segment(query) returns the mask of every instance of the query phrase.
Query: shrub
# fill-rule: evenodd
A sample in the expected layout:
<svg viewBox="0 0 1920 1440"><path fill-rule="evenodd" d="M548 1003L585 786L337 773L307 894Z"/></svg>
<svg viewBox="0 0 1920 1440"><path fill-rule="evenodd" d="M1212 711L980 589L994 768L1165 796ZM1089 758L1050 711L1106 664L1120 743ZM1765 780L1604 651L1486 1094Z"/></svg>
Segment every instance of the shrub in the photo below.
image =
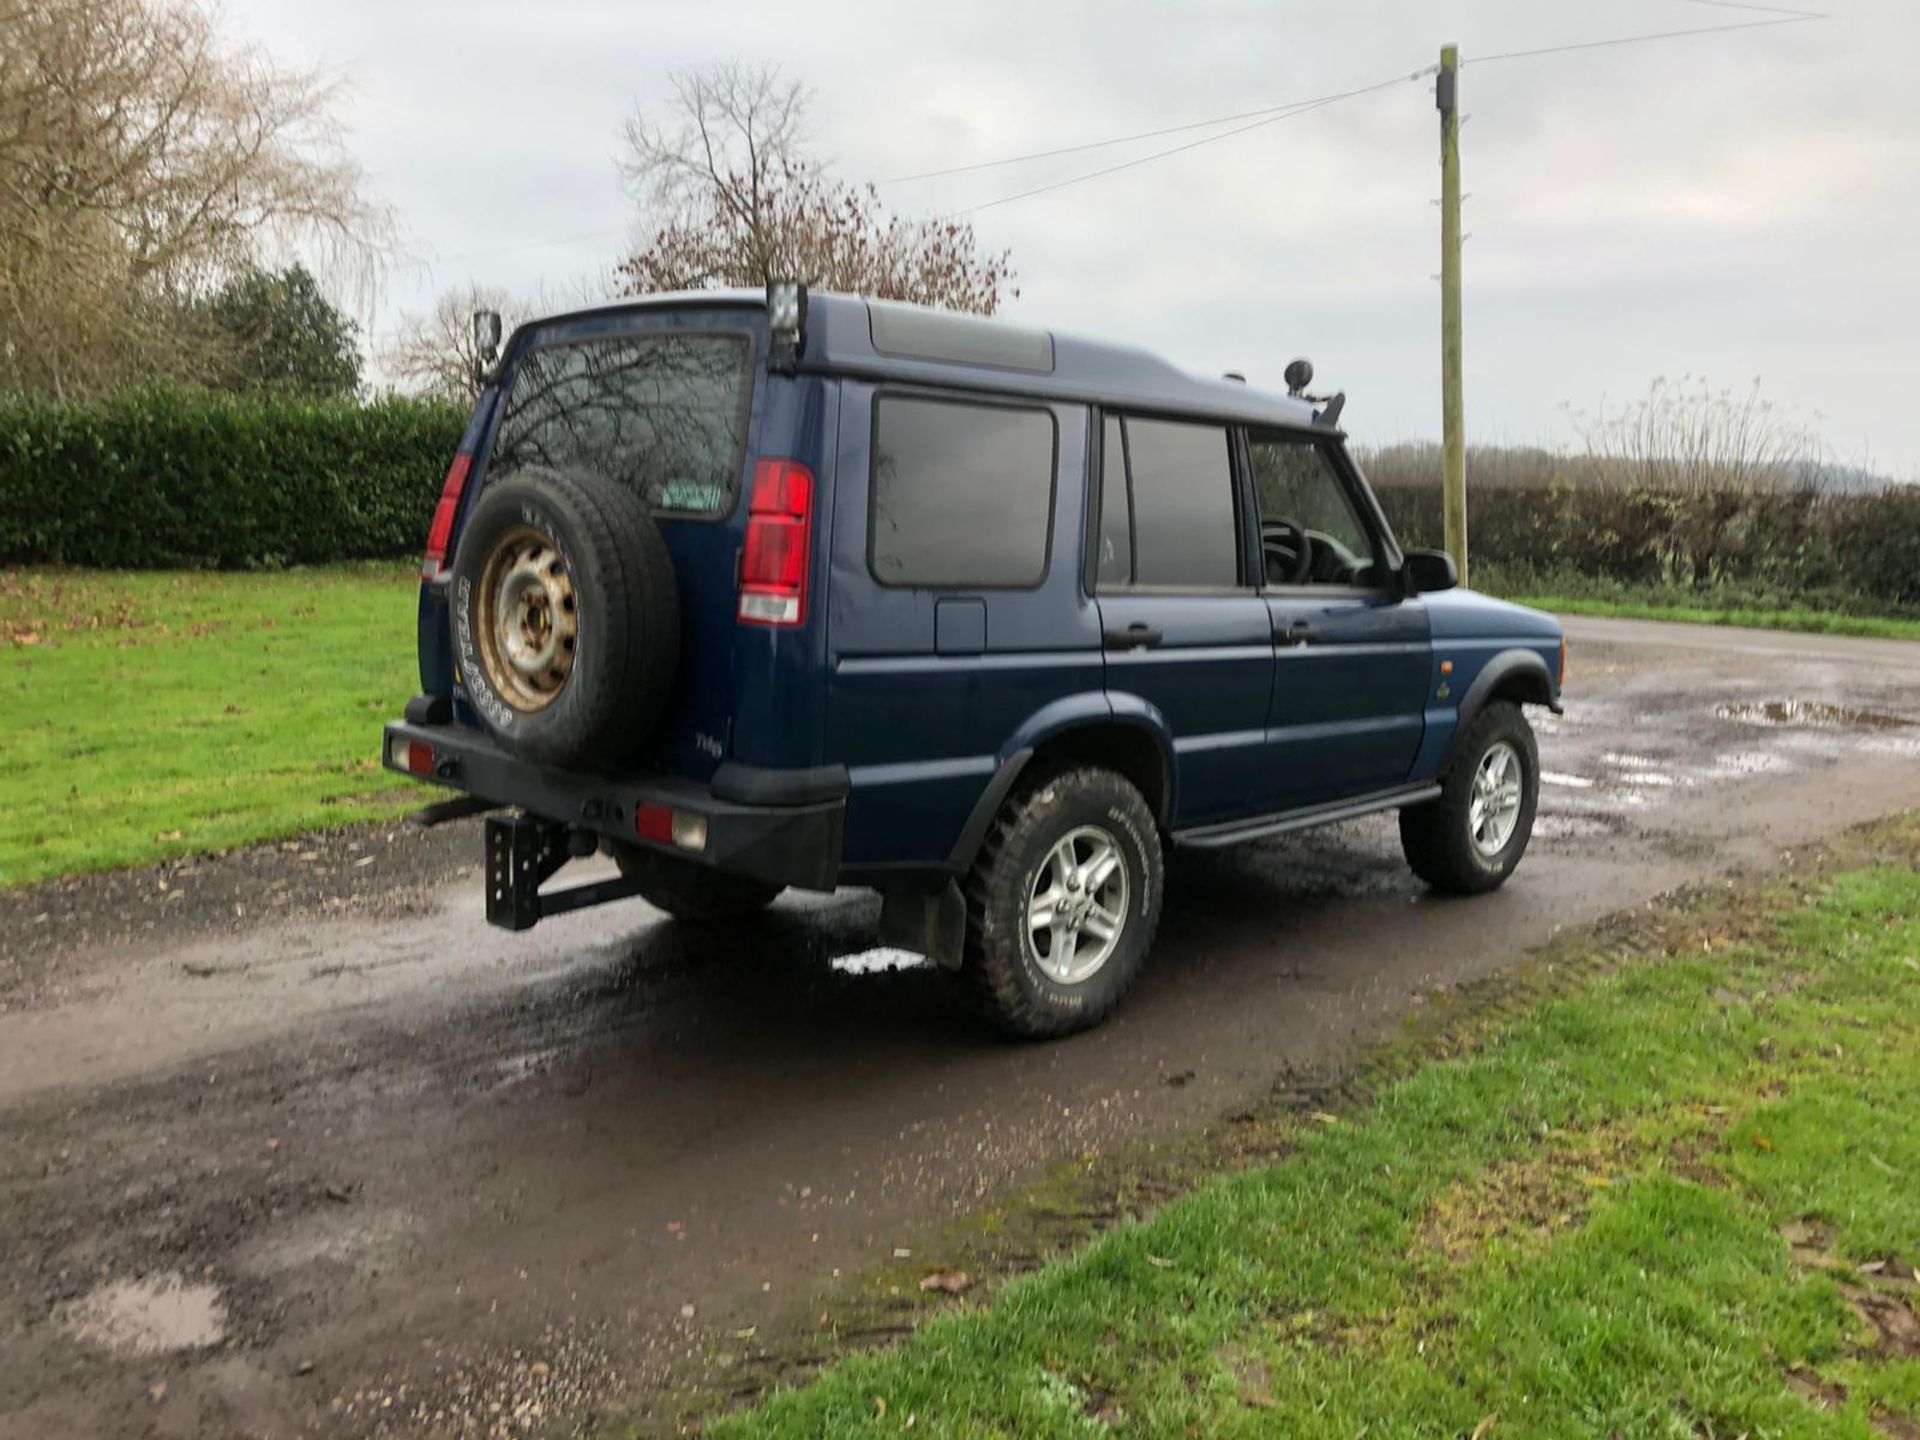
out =
<svg viewBox="0 0 1920 1440"><path fill-rule="evenodd" d="M1627 585L1708 592L1733 587L1788 597L1854 597L1882 607L1920 606L1920 487L1891 488L1875 493L1824 494L1809 489L1675 492L1635 486L1576 486L1558 478L1541 486L1470 488L1468 536L1472 561L1507 574L1572 575ZM1404 546L1433 547L1443 543L1441 492L1437 473L1431 484L1381 486L1378 495Z"/></svg>
<svg viewBox="0 0 1920 1440"><path fill-rule="evenodd" d="M174 387L125 392L97 405L20 396L0 396L0 562L139 568L203 565L237 567L395 557L421 548L443 474L462 434L464 415L447 403L393 398L370 403L275 396L241 397Z"/></svg>

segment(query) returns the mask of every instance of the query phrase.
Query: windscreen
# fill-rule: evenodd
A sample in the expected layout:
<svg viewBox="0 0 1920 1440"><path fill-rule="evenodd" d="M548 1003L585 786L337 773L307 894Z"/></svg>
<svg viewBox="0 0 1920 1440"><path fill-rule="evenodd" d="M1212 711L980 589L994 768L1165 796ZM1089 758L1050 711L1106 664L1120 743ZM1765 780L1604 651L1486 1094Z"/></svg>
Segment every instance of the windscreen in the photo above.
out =
<svg viewBox="0 0 1920 1440"><path fill-rule="evenodd" d="M732 512L737 494L747 419L751 346L747 336L652 332L542 345L525 352L518 363L488 468L494 477L531 466L597 473L632 488L655 511L716 518Z"/></svg>

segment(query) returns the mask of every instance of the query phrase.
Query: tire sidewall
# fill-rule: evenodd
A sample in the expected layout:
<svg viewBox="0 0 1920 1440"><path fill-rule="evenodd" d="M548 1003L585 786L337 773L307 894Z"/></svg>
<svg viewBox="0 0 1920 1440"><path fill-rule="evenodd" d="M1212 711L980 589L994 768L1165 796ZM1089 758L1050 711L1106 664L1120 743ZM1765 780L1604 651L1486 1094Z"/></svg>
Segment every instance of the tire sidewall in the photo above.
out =
<svg viewBox="0 0 1920 1440"><path fill-rule="evenodd" d="M1529 843L1537 811L1539 780L1537 744L1524 715L1515 707L1504 705L1486 712L1474 728L1473 742L1464 755L1453 779L1459 789L1453 807L1461 854L1472 868L1494 884L1504 879L1516 868ZM1471 824L1472 788L1482 762L1495 745L1505 742L1517 753L1522 770L1521 808L1511 835L1500 851L1486 856L1474 842Z"/></svg>
<svg viewBox="0 0 1920 1440"><path fill-rule="evenodd" d="M1080 788L1052 780L1038 791L1044 819L1018 829L1006 857L1013 880L1010 894L999 896L1004 913L999 917L1016 956L1015 979L1034 1004L1069 1029L1102 1015L1116 1005L1143 966L1157 925L1163 887L1162 860L1150 813L1137 794L1116 777L1107 783ZM1128 870L1128 900L1119 943L1098 971L1076 984L1061 984L1043 971L1032 948L1026 922L1028 901L1040 871L1055 844L1068 833L1091 824L1111 835Z"/></svg>
<svg viewBox="0 0 1920 1440"><path fill-rule="evenodd" d="M471 703L489 729L505 741L519 746L537 746L544 730L551 728L557 715L564 726L566 711L583 703L583 697L593 689L595 658L592 616L583 604L575 615L577 634L572 673L559 695L540 711L522 711L507 701L493 685L482 659L478 629L482 607L480 587L487 561L501 537L510 529L524 525L544 535L559 552L567 566L577 574L581 548L561 508L527 486L512 482L485 496L462 536L456 558L450 600L451 629L458 672Z"/></svg>

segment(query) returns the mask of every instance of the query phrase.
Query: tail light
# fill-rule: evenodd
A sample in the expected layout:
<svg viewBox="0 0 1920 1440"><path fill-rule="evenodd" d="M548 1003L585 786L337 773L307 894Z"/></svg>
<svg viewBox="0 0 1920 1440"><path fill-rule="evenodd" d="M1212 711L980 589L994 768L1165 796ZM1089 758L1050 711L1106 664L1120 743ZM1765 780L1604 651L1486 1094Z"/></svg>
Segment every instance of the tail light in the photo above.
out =
<svg viewBox="0 0 1920 1440"><path fill-rule="evenodd" d="M756 464L743 557L738 617L741 622L782 628L803 625L807 614L814 493L813 477L806 467L790 460L761 460Z"/></svg>
<svg viewBox="0 0 1920 1440"><path fill-rule="evenodd" d="M1568 639L1563 635L1560 645L1558 675L1555 688L1564 688L1567 671Z"/></svg>
<svg viewBox="0 0 1920 1440"><path fill-rule="evenodd" d="M708 823L705 817L694 813L679 811L657 803L643 802L635 809L636 830L641 839L697 853L705 850L708 839Z"/></svg>
<svg viewBox="0 0 1920 1440"><path fill-rule="evenodd" d="M423 578L430 580L437 578L445 569L455 519L472 463L472 454L463 452L456 455L446 475L430 528L422 571Z"/></svg>
<svg viewBox="0 0 1920 1440"><path fill-rule="evenodd" d="M435 772L437 758L431 746L421 742L396 737L390 742L389 753L390 763L395 769L404 771L416 776L431 777Z"/></svg>

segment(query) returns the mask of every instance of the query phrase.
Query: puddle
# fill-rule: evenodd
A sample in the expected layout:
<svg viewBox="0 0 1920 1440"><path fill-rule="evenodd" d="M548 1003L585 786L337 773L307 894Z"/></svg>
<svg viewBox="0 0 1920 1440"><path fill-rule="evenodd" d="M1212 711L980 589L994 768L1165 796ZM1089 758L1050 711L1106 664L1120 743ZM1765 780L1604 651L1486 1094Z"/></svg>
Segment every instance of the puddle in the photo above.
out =
<svg viewBox="0 0 1920 1440"><path fill-rule="evenodd" d="M1539 815L1534 822L1533 837L1538 840L1552 840L1597 838L1611 835L1613 827L1604 819L1591 815Z"/></svg>
<svg viewBox="0 0 1920 1440"><path fill-rule="evenodd" d="M1652 770L1659 762L1650 757L1628 753L1608 751L1603 753L1602 760L1606 763L1626 770Z"/></svg>
<svg viewBox="0 0 1920 1440"><path fill-rule="evenodd" d="M1618 778L1620 783L1630 786L1661 788L1673 788L1682 783L1676 776L1650 770L1626 770Z"/></svg>
<svg viewBox="0 0 1920 1440"><path fill-rule="evenodd" d="M932 963L927 957L895 948L881 947L857 953L833 958L830 962L831 969L839 973L849 975L866 975L926 968Z"/></svg>
<svg viewBox="0 0 1920 1440"><path fill-rule="evenodd" d="M1714 713L1718 718L1759 725L1802 728L1859 728L1880 730L1906 728L1920 723L1903 717L1817 701L1787 700L1724 703L1715 707Z"/></svg>
<svg viewBox="0 0 1920 1440"><path fill-rule="evenodd" d="M1714 764L1716 770L1727 775L1745 776L1780 773L1792 770L1794 765L1786 756L1770 751L1740 751L1724 753L1715 757Z"/></svg>
<svg viewBox="0 0 1920 1440"><path fill-rule="evenodd" d="M1543 771L1540 776L1541 783L1548 786L1573 789L1591 789L1595 783L1593 779L1577 775L1548 771Z"/></svg>
<svg viewBox="0 0 1920 1440"><path fill-rule="evenodd" d="M226 1334L227 1315L217 1286L190 1282L176 1274L164 1274L137 1279L108 1282L66 1308L62 1324L74 1338L112 1351L141 1356L208 1347L219 1343Z"/></svg>

